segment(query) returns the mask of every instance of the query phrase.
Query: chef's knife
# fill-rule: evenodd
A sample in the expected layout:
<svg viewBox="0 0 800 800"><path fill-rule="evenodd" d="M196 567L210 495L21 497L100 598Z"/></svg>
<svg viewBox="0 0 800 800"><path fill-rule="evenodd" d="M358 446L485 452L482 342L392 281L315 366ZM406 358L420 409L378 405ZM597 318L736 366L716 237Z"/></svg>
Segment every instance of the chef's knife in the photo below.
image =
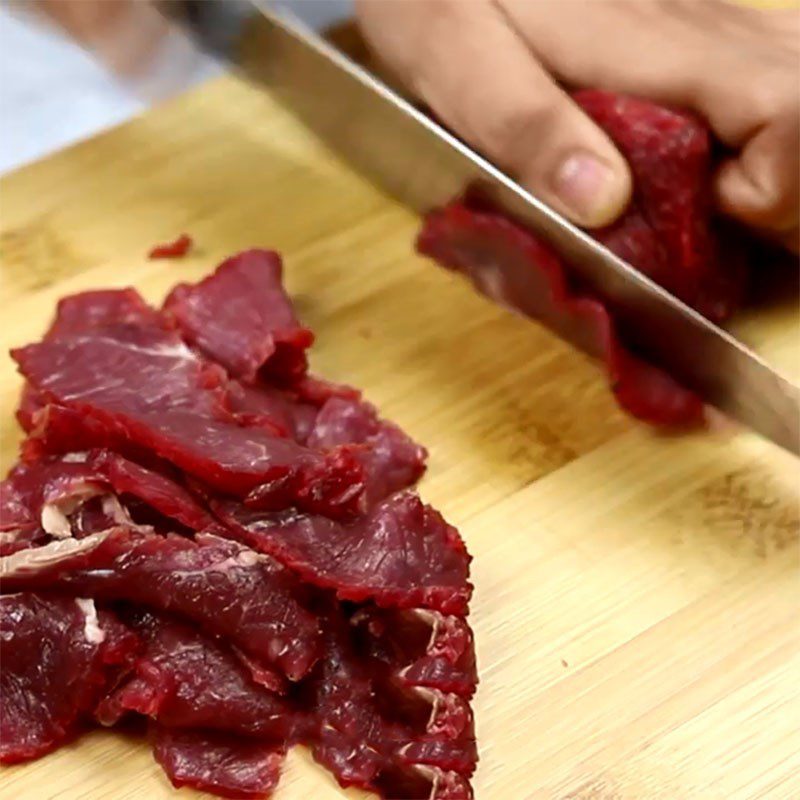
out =
<svg viewBox="0 0 800 800"><path fill-rule="evenodd" d="M415 209L423 212L443 205L463 193L467 186L476 186L498 206L526 224L557 251L586 285L611 308L626 330L635 331L637 344L646 354L714 406L795 454L800 455L800 389L749 349L581 231L329 43L284 8L259 0L249 3L262 15L259 58L247 60L249 75L279 97L307 125L380 186Z"/></svg>

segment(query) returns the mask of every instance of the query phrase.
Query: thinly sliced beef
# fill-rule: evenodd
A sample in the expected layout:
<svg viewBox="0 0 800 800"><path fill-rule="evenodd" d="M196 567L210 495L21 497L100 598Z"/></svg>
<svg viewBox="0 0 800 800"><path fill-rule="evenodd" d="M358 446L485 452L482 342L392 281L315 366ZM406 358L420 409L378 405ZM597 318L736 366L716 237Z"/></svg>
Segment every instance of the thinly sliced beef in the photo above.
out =
<svg viewBox="0 0 800 800"><path fill-rule="evenodd" d="M306 351L313 342L313 334L299 323L281 281L283 265L277 252L255 249L240 253L223 262L214 273L195 285L182 284L173 289L164 304L164 311L174 319L187 341L223 366L234 376L252 383L259 374L282 383L290 383L305 374L307 368Z"/></svg>
<svg viewBox="0 0 800 800"><path fill-rule="evenodd" d="M71 534L68 516L88 498L113 492L117 495L132 495L165 516L173 519L190 530L202 530L215 524L213 519L186 489L168 477L147 469L108 450L95 450L50 457L29 463L24 462L15 466L0 486L0 530L14 525L39 523L49 535L62 538ZM127 520L111 517L116 524ZM82 526L80 532L94 532Z"/></svg>
<svg viewBox="0 0 800 800"><path fill-rule="evenodd" d="M351 523L344 524L325 518L286 512L268 513L251 510L235 502L217 501L212 508L232 535L260 552L268 553L316 586L333 589L340 599L355 601L373 599L380 604L401 607L426 606L447 613L465 613L471 590L468 578L469 556L456 530L445 522L439 513L427 506L411 491L391 496L367 515Z"/></svg>
<svg viewBox="0 0 800 800"><path fill-rule="evenodd" d="M266 797L275 786L287 747L304 742L339 781L405 800L468 800L477 755L469 700L477 683L472 635L465 621L471 590L468 555L458 533L409 489L424 471L426 452L350 387L307 374L306 352L313 336L300 325L280 282L280 262L272 252L249 251L226 261L206 281L177 287L157 313L133 290L82 293L61 301L56 319L42 342L13 352L27 381L17 418L28 433L20 461L0 487L0 623L3 760L20 760L50 749L85 724L115 725L124 717L148 720L156 758L174 783L233 797ZM59 593L48 596L6 594L18 591ZM2 603L16 610L7 621Z"/></svg>
<svg viewBox="0 0 800 800"><path fill-rule="evenodd" d="M398 686L409 689L420 688L455 694L468 699L473 695L478 682L473 635L465 620L460 617L422 609L403 610L364 606L353 615L351 622L357 635L360 651L369 657L381 661L389 669L389 679Z"/></svg>
<svg viewBox="0 0 800 800"><path fill-rule="evenodd" d="M154 755L175 788L186 786L230 798L263 798L268 796L277 785L285 753L285 746L249 741L218 732L184 731L154 725L152 733Z"/></svg>
<svg viewBox="0 0 800 800"><path fill-rule="evenodd" d="M261 427L243 427L224 409L224 374L202 361L173 334L154 325L110 325L81 334L68 335L11 351L23 374L48 400L75 413L64 428L76 427L75 438L91 446L112 446L124 453L148 449L220 491L243 495L256 488L262 503L278 507L290 504L334 515L355 511L362 491L362 471L356 459L344 449L323 455L282 437L272 435Z"/></svg>
<svg viewBox="0 0 800 800"><path fill-rule="evenodd" d="M634 180L633 200L627 212L613 225L593 234L602 243L716 322L727 318L741 300L745 281L744 261L737 247L723 243L712 215L710 199L712 164L708 127L690 114L665 108L645 100L597 91L580 91L573 96L580 106L609 134L629 162ZM702 401L663 372L634 355L627 340L621 337L613 318L605 306L568 279L566 266L552 250L524 227L480 204L455 204L429 215L417 241L418 249L447 267L465 273L481 291L497 301L534 317L605 361L618 402L631 414L655 425L695 425L703 420Z"/></svg>
<svg viewBox="0 0 800 800"><path fill-rule="evenodd" d="M390 422L380 419L374 406L363 401L333 397L324 404L317 415L307 441L309 448L328 449L343 445L356 444L361 446L354 452L363 467L368 504L372 505L393 493L413 485L423 475L427 453L425 448L417 444L397 426Z"/></svg>
<svg viewBox="0 0 800 800"><path fill-rule="evenodd" d="M53 322L45 335L45 340L51 340L59 336L85 332L108 324L121 323L162 324L157 313L147 305L136 290L129 288L116 290L99 290L83 292L63 298L58 302L55 317ZM23 388L18 410L15 414L20 425L27 433L33 429L35 424L34 416L47 405L47 398L27 382Z"/></svg>
<svg viewBox="0 0 800 800"><path fill-rule="evenodd" d="M46 398L29 384L25 383L23 387L18 408L16 412L16 418L20 426L26 433L30 433L35 426L36 415L43 410L47 403Z"/></svg>
<svg viewBox="0 0 800 800"><path fill-rule="evenodd" d="M0 762L12 763L37 757L51 750L76 733L115 674L132 659L138 644L136 637L125 629L109 612L96 610L93 599L58 597L30 594L0 595L0 710Z"/></svg>
<svg viewBox="0 0 800 800"><path fill-rule="evenodd" d="M292 575L269 557L258 554L234 542L206 534L199 534L194 541L176 535L164 537L120 527L75 540L66 539L0 559L0 578L4 591L46 588L109 600L125 600L188 618L209 633L224 637L254 658L279 668L292 681L308 673L319 655L319 631L317 619L301 605L301 588Z"/></svg>
<svg viewBox="0 0 800 800"><path fill-rule="evenodd" d="M266 384L248 385L233 380L228 383L226 399L227 406L237 419L247 426L263 426L275 435L286 436L305 446L319 410L312 404L299 401L284 389L272 387Z"/></svg>
<svg viewBox="0 0 800 800"><path fill-rule="evenodd" d="M196 728L221 731L283 742L294 736L296 713L286 700L255 682L250 672L226 645L207 636L191 625L146 611L138 611L125 616L126 623L143 640L143 649L136 661L134 672L126 682L107 697L97 709L96 716L105 725L114 725L126 712L137 712L158 721L161 725L173 728Z"/></svg>
<svg viewBox="0 0 800 800"><path fill-rule="evenodd" d="M428 698L388 694L367 662L356 654L349 623L339 609L331 608L323 615L324 655L314 674L311 695L314 724L310 737L314 757L334 774L340 785L377 789L387 798L469 799L473 796L467 779L474 767L475 751L471 714L453 731L453 713L447 712L449 724L442 724L442 716Z"/></svg>
<svg viewBox="0 0 800 800"><path fill-rule="evenodd" d="M358 398L333 394L319 407L299 400L287 391L269 387L263 384L249 385L230 382L227 391L227 406L235 416L247 425L261 425L274 434L289 437L314 450L327 451L345 446L361 465L364 475L366 503L370 506L399 490L414 484L424 472L427 452L394 424L380 418L374 406Z"/></svg>
<svg viewBox="0 0 800 800"><path fill-rule="evenodd" d="M160 325L164 324L157 312L147 304L138 292L132 288L114 290L95 290L83 292L68 296L60 300L57 305L55 318L45 336L46 339L54 339L63 336L86 332L111 324L131 324Z"/></svg>
<svg viewBox="0 0 800 800"><path fill-rule="evenodd" d="M683 387L663 371L632 355L621 342L613 318L601 302L575 291L568 286L563 265L553 252L526 229L495 212L475 209L458 203L428 215L417 242L420 252L435 259L442 265L466 274L480 290L493 299L542 321L569 341L579 343L583 349L603 359L608 370L614 392L620 404L632 415L655 425L692 425L703 421L703 404L699 397Z"/></svg>

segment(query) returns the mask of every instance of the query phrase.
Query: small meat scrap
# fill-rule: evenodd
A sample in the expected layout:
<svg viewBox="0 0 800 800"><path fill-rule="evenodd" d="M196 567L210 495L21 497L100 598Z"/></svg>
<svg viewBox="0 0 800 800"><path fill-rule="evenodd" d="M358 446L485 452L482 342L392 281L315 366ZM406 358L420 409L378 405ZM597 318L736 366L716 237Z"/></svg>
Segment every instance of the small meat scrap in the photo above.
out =
<svg viewBox="0 0 800 800"><path fill-rule="evenodd" d="M156 245L152 247L148 254L149 259L182 258L187 254L192 246L193 240L189 235L184 233L179 236L173 241Z"/></svg>
<svg viewBox="0 0 800 800"><path fill-rule="evenodd" d="M0 763L13 763L38 757L61 745L86 723L101 695L135 654L138 644L137 637L119 624L109 612L98 611L92 598L53 597L25 593L0 596L0 727Z"/></svg>
<svg viewBox="0 0 800 800"><path fill-rule="evenodd" d="M627 211L614 224L592 233L600 242L715 322L726 320L741 303L746 283L746 267L738 241L720 233L711 205L712 144L708 125L687 112L664 107L646 100L592 89L574 93L575 102L606 131L629 162L634 182L633 199ZM693 426L704 421L702 401L670 376L636 355L636 342L622 336L610 311L569 276L565 265L552 249L526 228L473 198L433 212L428 216L416 242L419 251L447 267L464 273L479 289L493 299L534 317L604 360L618 401L629 413L652 424L663 426Z"/></svg>
<svg viewBox="0 0 800 800"><path fill-rule="evenodd" d="M27 434L19 461L0 485L0 647L3 653L0 760L36 758L92 725L113 726L130 719L146 720L155 757L171 782L229 797L263 798L277 785L286 751L304 743L342 786L354 785L388 797L469 800L477 753L470 701L477 683L474 643L468 620L470 558L460 534L412 490L425 468L427 452L351 387L309 374L307 356L314 335L301 324L282 285L282 261L271 251L251 250L232 257L200 283L175 287L160 310L150 307L134 289L90 291L64 298L42 341L12 351L25 381L16 418Z"/></svg>

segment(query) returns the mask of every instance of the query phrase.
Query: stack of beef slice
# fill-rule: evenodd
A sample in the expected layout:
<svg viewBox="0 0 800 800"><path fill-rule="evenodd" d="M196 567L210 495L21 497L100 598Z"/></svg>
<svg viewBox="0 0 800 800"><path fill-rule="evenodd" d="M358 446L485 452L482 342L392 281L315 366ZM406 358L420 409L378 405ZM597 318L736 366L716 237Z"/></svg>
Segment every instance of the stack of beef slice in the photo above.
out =
<svg viewBox="0 0 800 800"><path fill-rule="evenodd" d="M157 311L131 289L87 292L62 299L44 340L11 352L26 382L17 416L27 434L18 463L3 482L0 525L0 643L2 704L0 758L6 764L37 758L93 726L140 722L146 728L157 760L175 786L188 785L229 797L265 797L276 786L287 748L303 743L342 786L365 787L389 798L468 798L477 757L470 704L477 682L473 637L467 622L469 556L457 531L411 489L424 470L426 452L349 387L326 382L308 373L307 352L315 337L299 323L281 283L281 260L273 251L251 250L232 257L197 285L177 285Z"/></svg>

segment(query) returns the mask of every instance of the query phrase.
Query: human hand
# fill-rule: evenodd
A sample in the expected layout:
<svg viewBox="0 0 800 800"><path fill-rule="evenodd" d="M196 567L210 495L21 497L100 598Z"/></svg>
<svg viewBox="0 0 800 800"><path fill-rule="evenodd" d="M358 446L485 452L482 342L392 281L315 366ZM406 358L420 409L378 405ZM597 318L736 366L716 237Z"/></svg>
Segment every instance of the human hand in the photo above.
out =
<svg viewBox="0 0 800 800"><path fill-rule="evenodd" d="M590 87L634 94L696 111L707 119L718 139L732 151L714 176L714 191L720 210L797 250L800 209L800 14L795 10L755 10L719 0L355 0L359 21L369 43L414 95L426 103L442 121L548 203L580 225L597 228L614 220L624 209L632 191L628 166L607 136L571 100L561 86Z"/></svg>

